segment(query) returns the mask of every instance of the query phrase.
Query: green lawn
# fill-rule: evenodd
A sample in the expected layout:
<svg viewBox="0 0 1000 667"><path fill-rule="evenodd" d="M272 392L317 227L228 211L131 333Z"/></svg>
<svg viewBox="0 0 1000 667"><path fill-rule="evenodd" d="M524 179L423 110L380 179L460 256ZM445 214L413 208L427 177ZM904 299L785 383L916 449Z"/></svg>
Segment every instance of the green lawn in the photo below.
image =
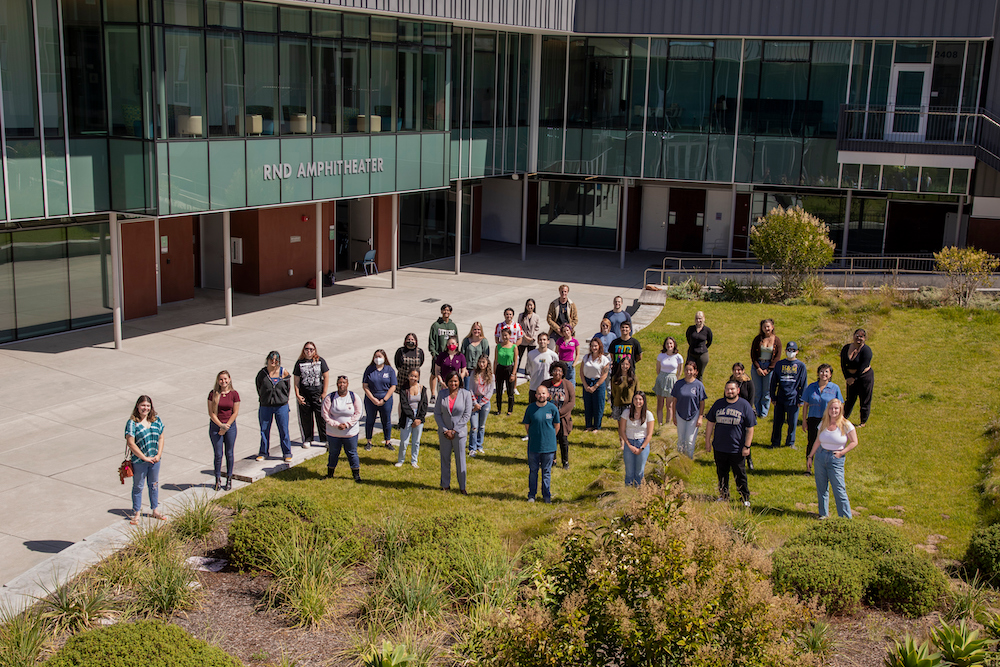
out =
<svg viewBox="0 0 1000 667"><path fill-rule="evenodd" d="M902 517L906 534L917 544L938 533L948 538L940 545L943 556L959 557L980 516L977 490L987 445L982 428L1000 404L988 388L996 384L992 363L1000 346L1000 314L951 309L923 310L886 308L877 297L858 298L834 315L827 307L735 304L669 301L658 319L638 335L646 351L639 368L642 389L652 389L656 354L665 335L681 336L697 310L703 310L715 336L705 382L711 402L719 398L733 362L748 363L750 342L762 317L774 317L781 340L797 340L812 382L818 363L827 362L835 367L834 381L844 388L839 371L839 349L856 326L866 326L873 351L876 382L872 416L847 464L847 483L852 506L868 508L855 516ZM571 470L553 469L554 505L526 504L527 468L520 420L528 396L524 386L513 417L491 415L487 425L486 456L468 461L468 497L439 491L439 457L436 428L425 429L418 470L393 467L397 454L381 447L361 453L363 485L354 484L343 456L335 479L325 479L326 457L321 456L228 497L227 505L281 489L308 496L329 507L351 507L370 521L395 512L416 515L456 508L482 514L492 520L515 545L553 531L560 522L592 512L603 495L626 492L616 435L608 419L601 434L583 434L582 400L578 400L571 443ZM755 512L763 512L763 544L775 545L807 525L816 495L812 478L804 474L804 435L800 430L798 451L757 449L750 484ZM687 473L687 489L700 502L715 495L714 467L700 434L696 463ZM673 426L659 430L655 447L672 450L675 443ZM758 426L755 443L769 443L770 417ZM703 502L708 512L723 514L718 503Z"/></svg>

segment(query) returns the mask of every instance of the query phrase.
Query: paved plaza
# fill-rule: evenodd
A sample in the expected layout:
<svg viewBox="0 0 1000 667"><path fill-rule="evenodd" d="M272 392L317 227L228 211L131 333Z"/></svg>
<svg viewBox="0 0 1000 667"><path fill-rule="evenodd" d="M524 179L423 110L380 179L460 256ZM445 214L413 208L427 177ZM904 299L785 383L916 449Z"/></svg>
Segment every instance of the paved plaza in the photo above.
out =
<svg viewBox="0 0 1000 667"><path fill-rule="evenodd" d="M212 453L207 434L206 398L218 370L229 370L242 401L236 452L238 459L254 455L259 447L254 379L270 349L280 351L285 367L292 367L305 340L314 340L334 375L347 374L354 390L360 392L360 376L375 349L384 348L391 358L407 332L416 332L425 350L429 327L444 302L450 303L462 337L474 321L481 321L489 336L508 305L519 313L527 297L536 299L542 318L560 283L568 283L580 314L580 338L593 334L616 294L622 294L628 307L640 294L644 269L659 262L659 255L641 252L627 253L625 270L619 268L619 253L530 247L527 262L520 262L520 247L484 242L483 252L463 257L461 276L453 275L453 259L400 270L395 291L389 275L349 277L328 288L321 307L315 307L314 292L304 288L263 296L235 295L233 327L225 327L222 292L199 290L194 300L161 306L158 316L125 322L123 350L114 350L111 325L0 346L0 380L7 388L0 396L0 580L8 583L62 550L110 526L125 526L132 483L119 484L117 467L124 455L123 427L138 395L149 394L165 423L165 452L161 474L161 502L191 487L209 487L213 482ZM299 439L294 407L290 423L293 442ZM276 434L272 439L272 451L278 451Z"/></svg>

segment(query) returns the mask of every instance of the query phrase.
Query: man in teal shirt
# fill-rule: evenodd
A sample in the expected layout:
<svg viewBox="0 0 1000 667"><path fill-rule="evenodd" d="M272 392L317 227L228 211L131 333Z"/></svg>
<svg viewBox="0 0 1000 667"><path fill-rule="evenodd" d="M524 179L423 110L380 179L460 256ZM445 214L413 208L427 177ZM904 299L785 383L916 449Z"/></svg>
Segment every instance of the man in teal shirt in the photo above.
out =
<svg viewBox="0 0 1000 667"><path fill-rule="evenodd" d="M539 470L542 475L542 494L544 503L551 503L551 470L556 454L556 437L561 425L558 408L549 402L549 392L547 387L541 386L535 391L535 402L528 404L523 420L528 438L527 453L529 468L529 487L528 502L535 502Z"/></svg>

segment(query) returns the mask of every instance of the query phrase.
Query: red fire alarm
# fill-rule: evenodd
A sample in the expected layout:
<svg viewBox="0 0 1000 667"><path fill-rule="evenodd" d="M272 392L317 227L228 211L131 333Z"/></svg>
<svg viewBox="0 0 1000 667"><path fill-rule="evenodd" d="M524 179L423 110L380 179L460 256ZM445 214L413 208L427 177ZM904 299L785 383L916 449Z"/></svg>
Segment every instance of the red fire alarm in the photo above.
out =
<svg viewBox="0 0 1000 667"><path fill-rule="evenodd" d="M301 221L303 222L307 222L309 221L309 217L306 215L302 215L301 217Z"/></svg>

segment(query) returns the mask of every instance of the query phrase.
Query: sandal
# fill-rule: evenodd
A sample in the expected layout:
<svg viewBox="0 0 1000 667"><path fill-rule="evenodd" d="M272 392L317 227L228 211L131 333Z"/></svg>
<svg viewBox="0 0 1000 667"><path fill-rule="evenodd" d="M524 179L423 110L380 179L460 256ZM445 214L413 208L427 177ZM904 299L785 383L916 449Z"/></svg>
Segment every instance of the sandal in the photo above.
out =
<svg viewBox="0 0 1000 667"><path fill-rule="evenodd" d="M161 520L165 521L168 518L164 515L159 513L160 512L153 511L151 515L153 519Z"/></svg>
<svg viewBox="0 0 1000 667"><path fill-rule="evenodd" d="M132 526L138 525L138 521L140 516L139 513L135 513L129 517L130 523Z"/></svg>

